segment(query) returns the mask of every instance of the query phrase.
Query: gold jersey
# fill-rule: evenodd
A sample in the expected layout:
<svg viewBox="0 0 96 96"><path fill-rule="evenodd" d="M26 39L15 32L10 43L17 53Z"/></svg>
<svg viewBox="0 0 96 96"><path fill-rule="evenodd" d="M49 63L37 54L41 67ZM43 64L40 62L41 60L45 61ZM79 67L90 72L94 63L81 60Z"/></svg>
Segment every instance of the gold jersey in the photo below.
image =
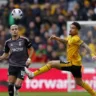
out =
<svg viewBox="0 0 96 96"><path fill-rule="evenodd" d="M79 53L80 46L83 42L78 35L74 35L76 36L70 36L66 39L68 40L67 45L67 59L72 65L81 66L81 57Z"/></svg>

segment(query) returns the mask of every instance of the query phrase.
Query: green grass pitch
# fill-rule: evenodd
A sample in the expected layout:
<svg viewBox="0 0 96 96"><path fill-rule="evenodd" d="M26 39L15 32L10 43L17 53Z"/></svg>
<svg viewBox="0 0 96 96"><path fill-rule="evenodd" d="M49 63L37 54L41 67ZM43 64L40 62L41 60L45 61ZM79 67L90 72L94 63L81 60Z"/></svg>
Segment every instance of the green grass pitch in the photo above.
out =
<svg viewBox="0 0 96 96"><path fill-rule="evenodd" d="M66 93L62 92L31 92L27 93L29 92L23 92L25 93L20 93L20 96L92 96L87 93L85 92L69 92L71 93L65 92ZM2 93L1 91L0 96L8 96L8 93Z"/></svg>

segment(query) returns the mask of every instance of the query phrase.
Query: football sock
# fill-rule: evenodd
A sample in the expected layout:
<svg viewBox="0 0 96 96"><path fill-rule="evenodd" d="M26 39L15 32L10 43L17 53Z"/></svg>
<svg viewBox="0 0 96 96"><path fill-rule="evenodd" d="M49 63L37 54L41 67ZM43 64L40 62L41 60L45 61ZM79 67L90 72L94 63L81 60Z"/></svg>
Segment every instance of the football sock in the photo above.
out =
<svg viewBox="0 0 96 96"><path fill-rule="evenodd" d="M9 83L8 86L8 88L9 96L14 96L14 84L13 83Z"/></svg>
<svg viewBox="0 0 96 96"><path fill-rule="evenodd" d="M33 72L34 76L36 76L40 74L44 73L50 70L51 68L50 64L46 64L46 65L35 71L34 70L34 74Z"/></svg>
<svg viewBox="0 0 96 96"><path fill-rule="evenodd" d="M90 87L87 83L83 82L82 85L83 88L87 91L93 96L94 95L96 95L95 91Z"/></svg>

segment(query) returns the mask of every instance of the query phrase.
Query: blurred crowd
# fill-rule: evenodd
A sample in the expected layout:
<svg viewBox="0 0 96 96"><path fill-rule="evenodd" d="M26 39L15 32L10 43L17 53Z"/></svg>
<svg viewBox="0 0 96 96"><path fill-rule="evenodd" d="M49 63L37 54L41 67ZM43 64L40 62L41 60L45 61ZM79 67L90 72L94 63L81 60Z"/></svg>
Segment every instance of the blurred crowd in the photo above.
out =
<svg viewBox="0 0 96 96"><path fill-rule="evenodd" d="M5 5L1 5L0 8L0 56L3 52L4 42L11 37L10 35L10 31L9 29L12 24L18 24L19 26L19 34L25 36L29 38L32 43L33 48L35 49L34 53L32 57L32 61L35 62L39 62L43 63L48 61L49 60L56 60L60 59L64 61L65 59L66 61L66 45L63 44L59 42L49 40L49 38L51 35L55 35L60 37L62 38L66 38L67 34L66 23L68 21L95 21L96 19L96 0L8 0L8 3ZM81 37L82 37L84 41L86 41L89 46L92 50L94 52L96 52L96 30L96 26L91 27L89 30L85 27L83 28L87 30L81 30L82 32ZM19 8L22 9L23 13L23 18L20 20L14 20L11 15L11 11L15 8ZM88 52L84 48L81 49L81 54L85 62L91 62L90 56ZM86 31L86 35L85 33Z"/></svg>

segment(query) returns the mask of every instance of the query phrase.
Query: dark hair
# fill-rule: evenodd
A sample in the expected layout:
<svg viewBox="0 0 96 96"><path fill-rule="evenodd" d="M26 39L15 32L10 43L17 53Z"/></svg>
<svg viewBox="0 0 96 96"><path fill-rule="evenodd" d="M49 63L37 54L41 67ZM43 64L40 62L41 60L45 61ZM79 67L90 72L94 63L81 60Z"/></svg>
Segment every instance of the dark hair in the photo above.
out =
<svg viewBox="0 0 96 96"><path fill-rule="evenodd" d="M82 29L81 28L80 24L76 22L73 22L72 25L75 25L78 30Z"/></svg>

